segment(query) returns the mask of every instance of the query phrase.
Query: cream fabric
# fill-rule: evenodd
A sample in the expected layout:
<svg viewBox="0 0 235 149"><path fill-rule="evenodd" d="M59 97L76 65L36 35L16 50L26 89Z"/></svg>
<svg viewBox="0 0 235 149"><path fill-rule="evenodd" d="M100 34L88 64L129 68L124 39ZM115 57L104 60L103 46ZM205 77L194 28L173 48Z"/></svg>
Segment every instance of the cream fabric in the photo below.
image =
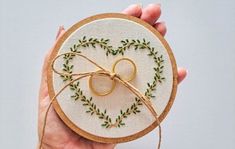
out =
<svg viewBox="0 0 235 149"><path fill-rule="evenodd" d="M84 36L88 38L92 37L99 38L110 39L109 44L116 48L121 45L120 41L124 39L137 39L141 40L144 38L148 41L150 41L150 46L155 47L159 53L163 55L164 63L164 70L163 75L166 79L162 84L158 84L157 90L152 93L157 97L151 100L155 106L156 110L159 115L165 108L170 98L173 82L173 74L170 60L166 50L163 45L154 34L141 25L134 22L123 19L115 18L106 18L91 22L77 29L63 44L60 49L59 53L70 52L69 47L71 46ZM109 129L101 127L102 121L97 116L88 114L86 113L87 107L83 106L80 100L75 101L69 97L73 94L68 87L57 99L60 106L68 118L78 127L94 135L105 137L125 137L136 133L144 129L153 123L154 119L148 109L143 105L139 107L141 111L140 113L131 115L123 121L126 125L120 128L113 128ZM95 49L91 47L81 49L82 53L93 60L100 65L110 70L111 70L113 64L118 58L125 57L132 59L135 63L137 67L137 74L135 79L131 83L143 93L144 93L147 87L147 82L153 82L154 71L153 68L156 64L154 62L152 57L147 56L148 50L135 50L132 48L125 52L124 56L120 55L114 56L110 55L106 57L104 50L97 46ZM82 79L80 82L80 86L84 93L88 97L93 97L93 101L102 111L107 108L107 114L111 115L113 122L120 112L120 109L126 110L134 101L134 95L129 92L126 88L119 84L117 84L115 90L110 94L106 96L95 96L90 90L88 84L88 79ZM97 69L94 66L87 62L76 57L73 61L75 67L73 72L79 72L92 71ZM53 85L56 93L65 85L59 75L53 73ZM56 68L60 70L62 69L63 60L56 61Z"/></svg>

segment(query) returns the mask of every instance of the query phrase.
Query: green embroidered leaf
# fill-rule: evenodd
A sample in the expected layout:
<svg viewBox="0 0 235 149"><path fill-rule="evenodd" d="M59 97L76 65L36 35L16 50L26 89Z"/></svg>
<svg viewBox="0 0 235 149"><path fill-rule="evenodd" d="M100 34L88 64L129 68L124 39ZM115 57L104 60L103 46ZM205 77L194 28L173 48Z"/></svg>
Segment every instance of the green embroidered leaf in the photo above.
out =
<svg viewBox="0 0 235 149"><path fill-rule="evenodd" d="M135 50L141 49L144 50L144 49L148 50L148 55L153 58L154 62L156 63L156 67L153 68L155 72L153 78L153 82L147 82L147 88L144 94L150 99L155 97L152 92L156 90L157 82L162 83L165 78L163 75L163 71L164 67L163 62L163 55L158 56L158 51L156 51L154 47L150 47L150 41L147 42L145 38L141 41L138 39L134 39L128 40L130 39L121 40L122 46L118 47L117 49L113 49L112 45L108 45L109 39L105 39L103 38L99 39L95 38L88 38L84 35L83 38L78 40L78 43L71 46L70 49L71 52L81 53L81 51L77 49L80 47L88 47L90 46L94 48L98 46L105 51L106 56L119 54L124 55L124 52L132 47ZM112 124L112 120L107 113L106 108L103 113L92 100L92 97L87 98L79 87L79 80L70 85L70 90L74 92L74 95L71 96L72 99L77 100L79 99L83 104L81 104L89 109L85 112L92 115L96 114L99 119L103 120L103 124L101 124L102 127L109 128L112 126L120 127L126 124L122 122L123 118L128 118L128 116L132 114L136 114L141 112L138 107L139 106L143 105L141 99L135 97L135 101L130 107L125 110L120 110L120 113L115 120L116 124ZM62 69L65 73L71 74L74 66L69 64L73 59L77 55L73 54L65 54L63 58L65 62ZM60 75L64 82L73 80L72 75Z"/></svg>

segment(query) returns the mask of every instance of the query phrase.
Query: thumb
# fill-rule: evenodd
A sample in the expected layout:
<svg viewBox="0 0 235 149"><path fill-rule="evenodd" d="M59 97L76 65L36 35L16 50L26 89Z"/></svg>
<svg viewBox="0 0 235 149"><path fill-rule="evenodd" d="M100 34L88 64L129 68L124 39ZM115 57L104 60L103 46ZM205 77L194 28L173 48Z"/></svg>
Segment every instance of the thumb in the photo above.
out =
<svg viewBox="0 0 235 149"><path fill-rule="evenodd" d="M51 54L56 44L62 35L64 34L65 30L63 26L60 26L57 33L56 38L56 40L52 48L49 50L44 59L44 61L42 69L41 82L39 94L39 100L41 100L45 98L48 94L47 81L47 75L48 61Z"/></svg>

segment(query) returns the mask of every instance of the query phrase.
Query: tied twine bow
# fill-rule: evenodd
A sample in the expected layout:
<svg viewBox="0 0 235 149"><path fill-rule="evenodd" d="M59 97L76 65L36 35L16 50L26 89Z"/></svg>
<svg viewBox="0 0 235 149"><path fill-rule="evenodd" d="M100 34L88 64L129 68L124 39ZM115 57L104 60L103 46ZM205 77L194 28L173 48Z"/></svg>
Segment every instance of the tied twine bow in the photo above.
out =
<svg viewBox="0 0 235 149"><path fill-rule="evenodd" d="M70 85L76 81L81 79L83 78L90 77L96 75L103 75L109 77L111 80L116 81L122 84L123 85L140 99L148 109L156 120L159 130L159 139L157 149L160 149L161 141L161 129L160 122L158 118L158 115L154 109L152 104L150 100L145 96L136 88L131 84L128 82L124 80L117 74L109 71L104 68L93 61L87 57L81 54L73 52L68 52L59 55L54 58L51 65L52 70L57 74L67 76L76 76L76 78L72 80L67 84L61 88L57 94L55 94L53 98L52 98L46 111L43 123L43 126L40 139L39 142L39 149L43 148L42 147L43 138L45 131L47 116L52 103L61 92ZM54 64L57 59L62 56L67 54L71 54L74 56L79 56L85 59L93 64L97 67L101 69L97 71L94 71L82 73L70 73L72 74L67 73L63 73L58 71L54 68Z"/></svg>

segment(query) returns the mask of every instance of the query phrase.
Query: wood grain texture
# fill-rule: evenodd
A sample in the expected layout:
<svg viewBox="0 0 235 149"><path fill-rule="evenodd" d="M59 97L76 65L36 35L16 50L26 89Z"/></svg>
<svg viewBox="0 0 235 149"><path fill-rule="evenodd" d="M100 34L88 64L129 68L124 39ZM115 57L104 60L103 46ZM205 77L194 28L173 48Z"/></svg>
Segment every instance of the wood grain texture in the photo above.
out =
<svg viewBox="0 0 235 149"><path fill-rule="evenodd" d="M170 98L168 103L166 107L159 117L160 122L162 122L170 110L173 104L176 95L177 87L177 67L175 59L171 49L167 42L160 34L157 30L147 23L138 18L118 13L107 13L103 14L100 14L93 16L87 18L79 22L74 25L69 29L66 32L60 39L57 43L52 53L48 62L50 66L53 59L56 57L61 46L68 37L75 31L82 26L90 22L101 19L108 18L119 18L124 19L131 20L143 26L153 33L161 42L164 46L167 51L171 61L173 76L173 84ZM55 110L64 123L75 132L80 135L86 138L97 142L108 143L119 143L134 140L145 135L146 134L151 131L158 126L157 121L153 122L150 126L143 130L132 135L127 136L118 138L107 138L99 136L94 135L85 131L80 128L79 128L72 122L69 119L65 114L60 107L60 106L56 100L53 101L53 106ZM51 68L52 67L48 67L47 74L49 95L52 99L54 95L55 97L55 93L53 85L53 72Z"/></svg>

